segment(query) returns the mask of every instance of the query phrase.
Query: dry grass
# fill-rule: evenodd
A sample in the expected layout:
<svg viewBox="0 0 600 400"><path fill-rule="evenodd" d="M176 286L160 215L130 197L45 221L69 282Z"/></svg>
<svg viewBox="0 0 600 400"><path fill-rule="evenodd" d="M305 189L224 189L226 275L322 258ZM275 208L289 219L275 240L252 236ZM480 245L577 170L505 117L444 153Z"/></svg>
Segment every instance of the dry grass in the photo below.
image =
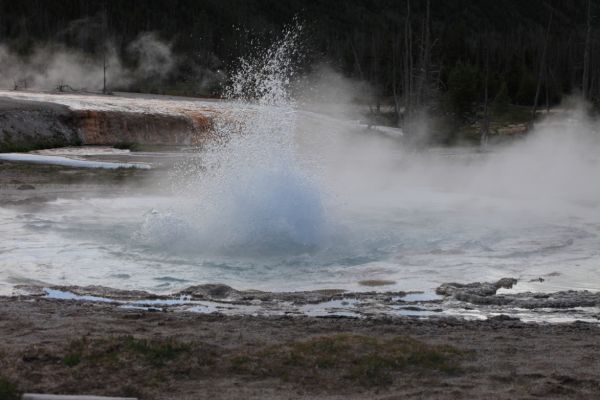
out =
<svg viewBox="0 0 600 400"><path fill-rule="evenodd" d="M233 372L262 377L275 377L290 381L300 382L322 386L338 387L350 384L356 384L367 387L391 385L394 379L401 374L436 372L447 373L457 373L459 369L458 363L461 352L451 346L434 346L403 336L385 340L368 336L348 334L339 334L331 336L324 336L277 346L273 346L263 350L239 355L231 359L231 368Z"/></svg>
<svg viewBox="0 0 600 400"><path fill-rule="evenodd" d="M170 338L148 340L125 336L75 340L61 348L46 348L34 347L20 354L18 384L22 390L46 390L63 393L92 393L117 396L133 395L146 398L149 392L160 393L168 390L169 385L192 381L226 377L256 381L276 379L283 383L299 385L303 390L340 392L354 388L383 388L393 384L395 380L417 374L421 376L458 373L462 353L451 346L436 346L403 336L386 339L354 334L337 334L308 339L261 346L240 344L238 348L224 348L212 346L202 342L183 342ZM42 387L38 382L42 375L46 381Z"/></svg>

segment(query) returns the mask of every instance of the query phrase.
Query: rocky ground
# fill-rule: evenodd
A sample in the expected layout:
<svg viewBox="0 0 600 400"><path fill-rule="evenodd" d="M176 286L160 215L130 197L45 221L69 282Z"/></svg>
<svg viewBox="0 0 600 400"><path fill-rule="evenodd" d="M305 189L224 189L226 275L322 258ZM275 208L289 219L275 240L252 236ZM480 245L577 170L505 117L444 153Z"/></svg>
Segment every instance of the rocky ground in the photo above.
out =
<svg viewBox="0 0 600 400"><path fill-rule="evenodd" d="M492 398L497 399L571 398L595 399L600 391L600 327L588 323L554 324L528 324L503 316L483 321L471 321L449 318L421 319L403 317L343 318L321 318L301 316L232 316L121 308L111 304L28 297L0 298L0 398L9 399L19 391L132 396L147 399L314 399Z"/></svg>
<svg viewBox="0 0 600 400"><path fill-rule="evenodd" d="M67 106L47 102L22 100L4 97L0 97L0 151L4 152L25 151L38 148L56 147L81 144L75 121Z"/></svg>

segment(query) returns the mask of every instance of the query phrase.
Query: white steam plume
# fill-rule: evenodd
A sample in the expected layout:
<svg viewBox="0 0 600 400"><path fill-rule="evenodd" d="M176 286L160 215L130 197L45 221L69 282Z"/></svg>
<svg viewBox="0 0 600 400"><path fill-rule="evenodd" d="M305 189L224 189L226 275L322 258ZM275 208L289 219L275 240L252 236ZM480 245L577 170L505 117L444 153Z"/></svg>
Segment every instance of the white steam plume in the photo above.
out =
<svg viewBox="0 0 600 400"><path fill-rule="evenodd" d="M135 72L135 76L150 77L155 77L164 78L173 69L176 64L176 59L172 53L171 44L161 41L154 32L147 32L139 35L133 42L129 44L128 49L129 53L135 55L137 59L137 68Z"/></svg>
<svg viewBox="0 0 600 400"><path fill-rule="evenodd" d="M29 55L22 56L14 52L5 44L0 44L0 87L10 89L56 90L60 88L87 91L99 91L103 88L104 72L104 54L89 55L75 49L55 44L38 45ZM176 58L172 53L171 44L163 42L153 33L142 33L127 47L127 51L136 61L136 67L126 67L113 44L107 44L106 49L107 83L111 89L125 89L137 81L149 78L163 79L176 65Z"/></svg>

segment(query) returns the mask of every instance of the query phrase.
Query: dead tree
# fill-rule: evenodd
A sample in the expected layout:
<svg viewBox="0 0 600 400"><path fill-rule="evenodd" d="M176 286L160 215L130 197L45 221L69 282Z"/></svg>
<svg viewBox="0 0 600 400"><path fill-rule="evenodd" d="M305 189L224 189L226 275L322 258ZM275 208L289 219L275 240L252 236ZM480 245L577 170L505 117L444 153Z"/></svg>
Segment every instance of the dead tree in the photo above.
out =
<svg viewBox="0 0 600 400"><path fill-rule="evenodd" d="M426 15L423 24L420 52L418 82L416 90L416 106L419 107L424 103L426 95L426 89L428 84L431 55L430 23L430 0L427 0L426 5Z"/></svg>
<svg viewBox="0 0 600 400"><path fill-rule="evenodd" d="M488 102L489 104L489 40L486 40L486 52L485 71L484 94L484 98L483 113L484 113L482 126L481 131L481 140L480 145L481 149L485 149L487 145L489 134L490 124L489 107Z"/></svg>
<svg viewBox="0 0 600 400"><path fill-rule="evenodd" d="M541 58L540 59L540 63L538 71L537 83L534 101L532 111L532 121L535 120L541 88L542 80L544 73L545 69L547 68L546 63L546 57L549 38L550 31L553 17L553 10L551 7L547 28L545 33L543 45Z"/></svg>
<svg viewBox="0 0 600 400"><path fill-rule="evenodd" d="M583 64L582 83L582 93L585 100L589 99L590 79L591 37L591 0L588 0L587 5L587 11L586 32L584 54Z"/></svg>
<svg viewBox="0 0 600 400"><path fill-rule="evenodd" d="M108 94L107 86L107 82L106 78L108 66L107 55L108 40L107 35L108 37L107 16L107 5L105 1L102 16L102 31L103 41L102 45L103 53L103 85L102 94Z"/></svg>
<svg viewBox="0 0 600 400"><path fill-rule="evenodd" d="M407 14L405 20L405 46L404 69L404 88L403 92L405 100L405 121L410 121L412 112L413 100L413 67L412 44L411 10L411 4L409 0L407 2Z"/></svg>
<svg viewBox="0 0 600 400"><path fill-rule="evenodd" d="M400 99L398 78L398 70L397 66L398 62L398 48L400 47L399 42L399 34L395 33L392 40L392 92L394 103L394 110L397 121L395 122L399 123L401 110L400 103L401 99Z"/></svg>

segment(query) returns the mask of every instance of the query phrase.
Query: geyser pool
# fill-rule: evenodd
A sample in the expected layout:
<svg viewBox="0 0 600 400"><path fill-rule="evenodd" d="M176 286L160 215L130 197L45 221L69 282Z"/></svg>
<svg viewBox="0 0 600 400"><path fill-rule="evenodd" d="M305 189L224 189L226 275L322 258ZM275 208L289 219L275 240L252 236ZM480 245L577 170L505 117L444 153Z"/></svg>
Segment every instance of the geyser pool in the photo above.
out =
<svg viewBox="0 0 600 400"><path fill-rule="evenodd" d="M519 278L526 287L545 291L564 289L596 289L599 278L600 218L597 205L559 201L553 198L544 201L452 191L431 182L409 185L408 171L396 170L402 185L387 189L387 195L374 191L351 200L342 195L326 197L322 203L328 219L337 222L328 224L333 233L328 232L316 248L305 248L294 242L292 251L275 248L271 253L261 254L265 241L256 245L246 240L245 245L257 251L244 253L244 246L223 249L218 246L231 225L224 220L222 232L214 231L215 247L209 251L198 246L178 247L179 240L187 240L198 231L189 231L189 219L178 217L180 222L172 223L176 217L163 212L153 214L167 218L165 225L153 224L156 243L133 240L153 210L168 210L178 197L141 195L113 198L91 193L89 198L61 199L26 208L0 207L0 227L3 239L0 245L2 293L10 293L14 284L38 282L55 285L100 285L126 289L142 289L154 292L170 292L194 284L219 282L243 289L250 288L275 291L332 288L373 290L369 287L361 288L357 282L367 279L382 279L397 282L381 289L429 290L446 281L492 281L508 275ZM451 157L455 164L464 166L465 171L473 171L474 165L469 153ZM545 282L527 282L541 277ZM211 230L202 233L210 238ZM486 162L488 154L478 164Z"/></svg>
<svg viewBox="0 0 600 400"><path fill-rule="evenodd" d="M352 123L303 112L290 98L287 88L291 71L288 53L294 49L293 35L266 52L267 58L246 62L230 91L231 95L215 128L214 143L186 160L167 176L156 194L130 193L126 196L92 192L32 205L0 207L0 291L9 294L15 284L36 283L51 285L103 285L117 288L169 292L195 284L220 282L240 289L297 290L324 288L374 290L357 282L378 279L395 282L381 290L431 290L443 282L493 281L506 276L519 278L521 290L598 289L600 280L600 188L595 181L600 175L596 123L578 114L572 120L543 123L528 139L483 153L467 148L437 149L415 152Z"/></svg>

